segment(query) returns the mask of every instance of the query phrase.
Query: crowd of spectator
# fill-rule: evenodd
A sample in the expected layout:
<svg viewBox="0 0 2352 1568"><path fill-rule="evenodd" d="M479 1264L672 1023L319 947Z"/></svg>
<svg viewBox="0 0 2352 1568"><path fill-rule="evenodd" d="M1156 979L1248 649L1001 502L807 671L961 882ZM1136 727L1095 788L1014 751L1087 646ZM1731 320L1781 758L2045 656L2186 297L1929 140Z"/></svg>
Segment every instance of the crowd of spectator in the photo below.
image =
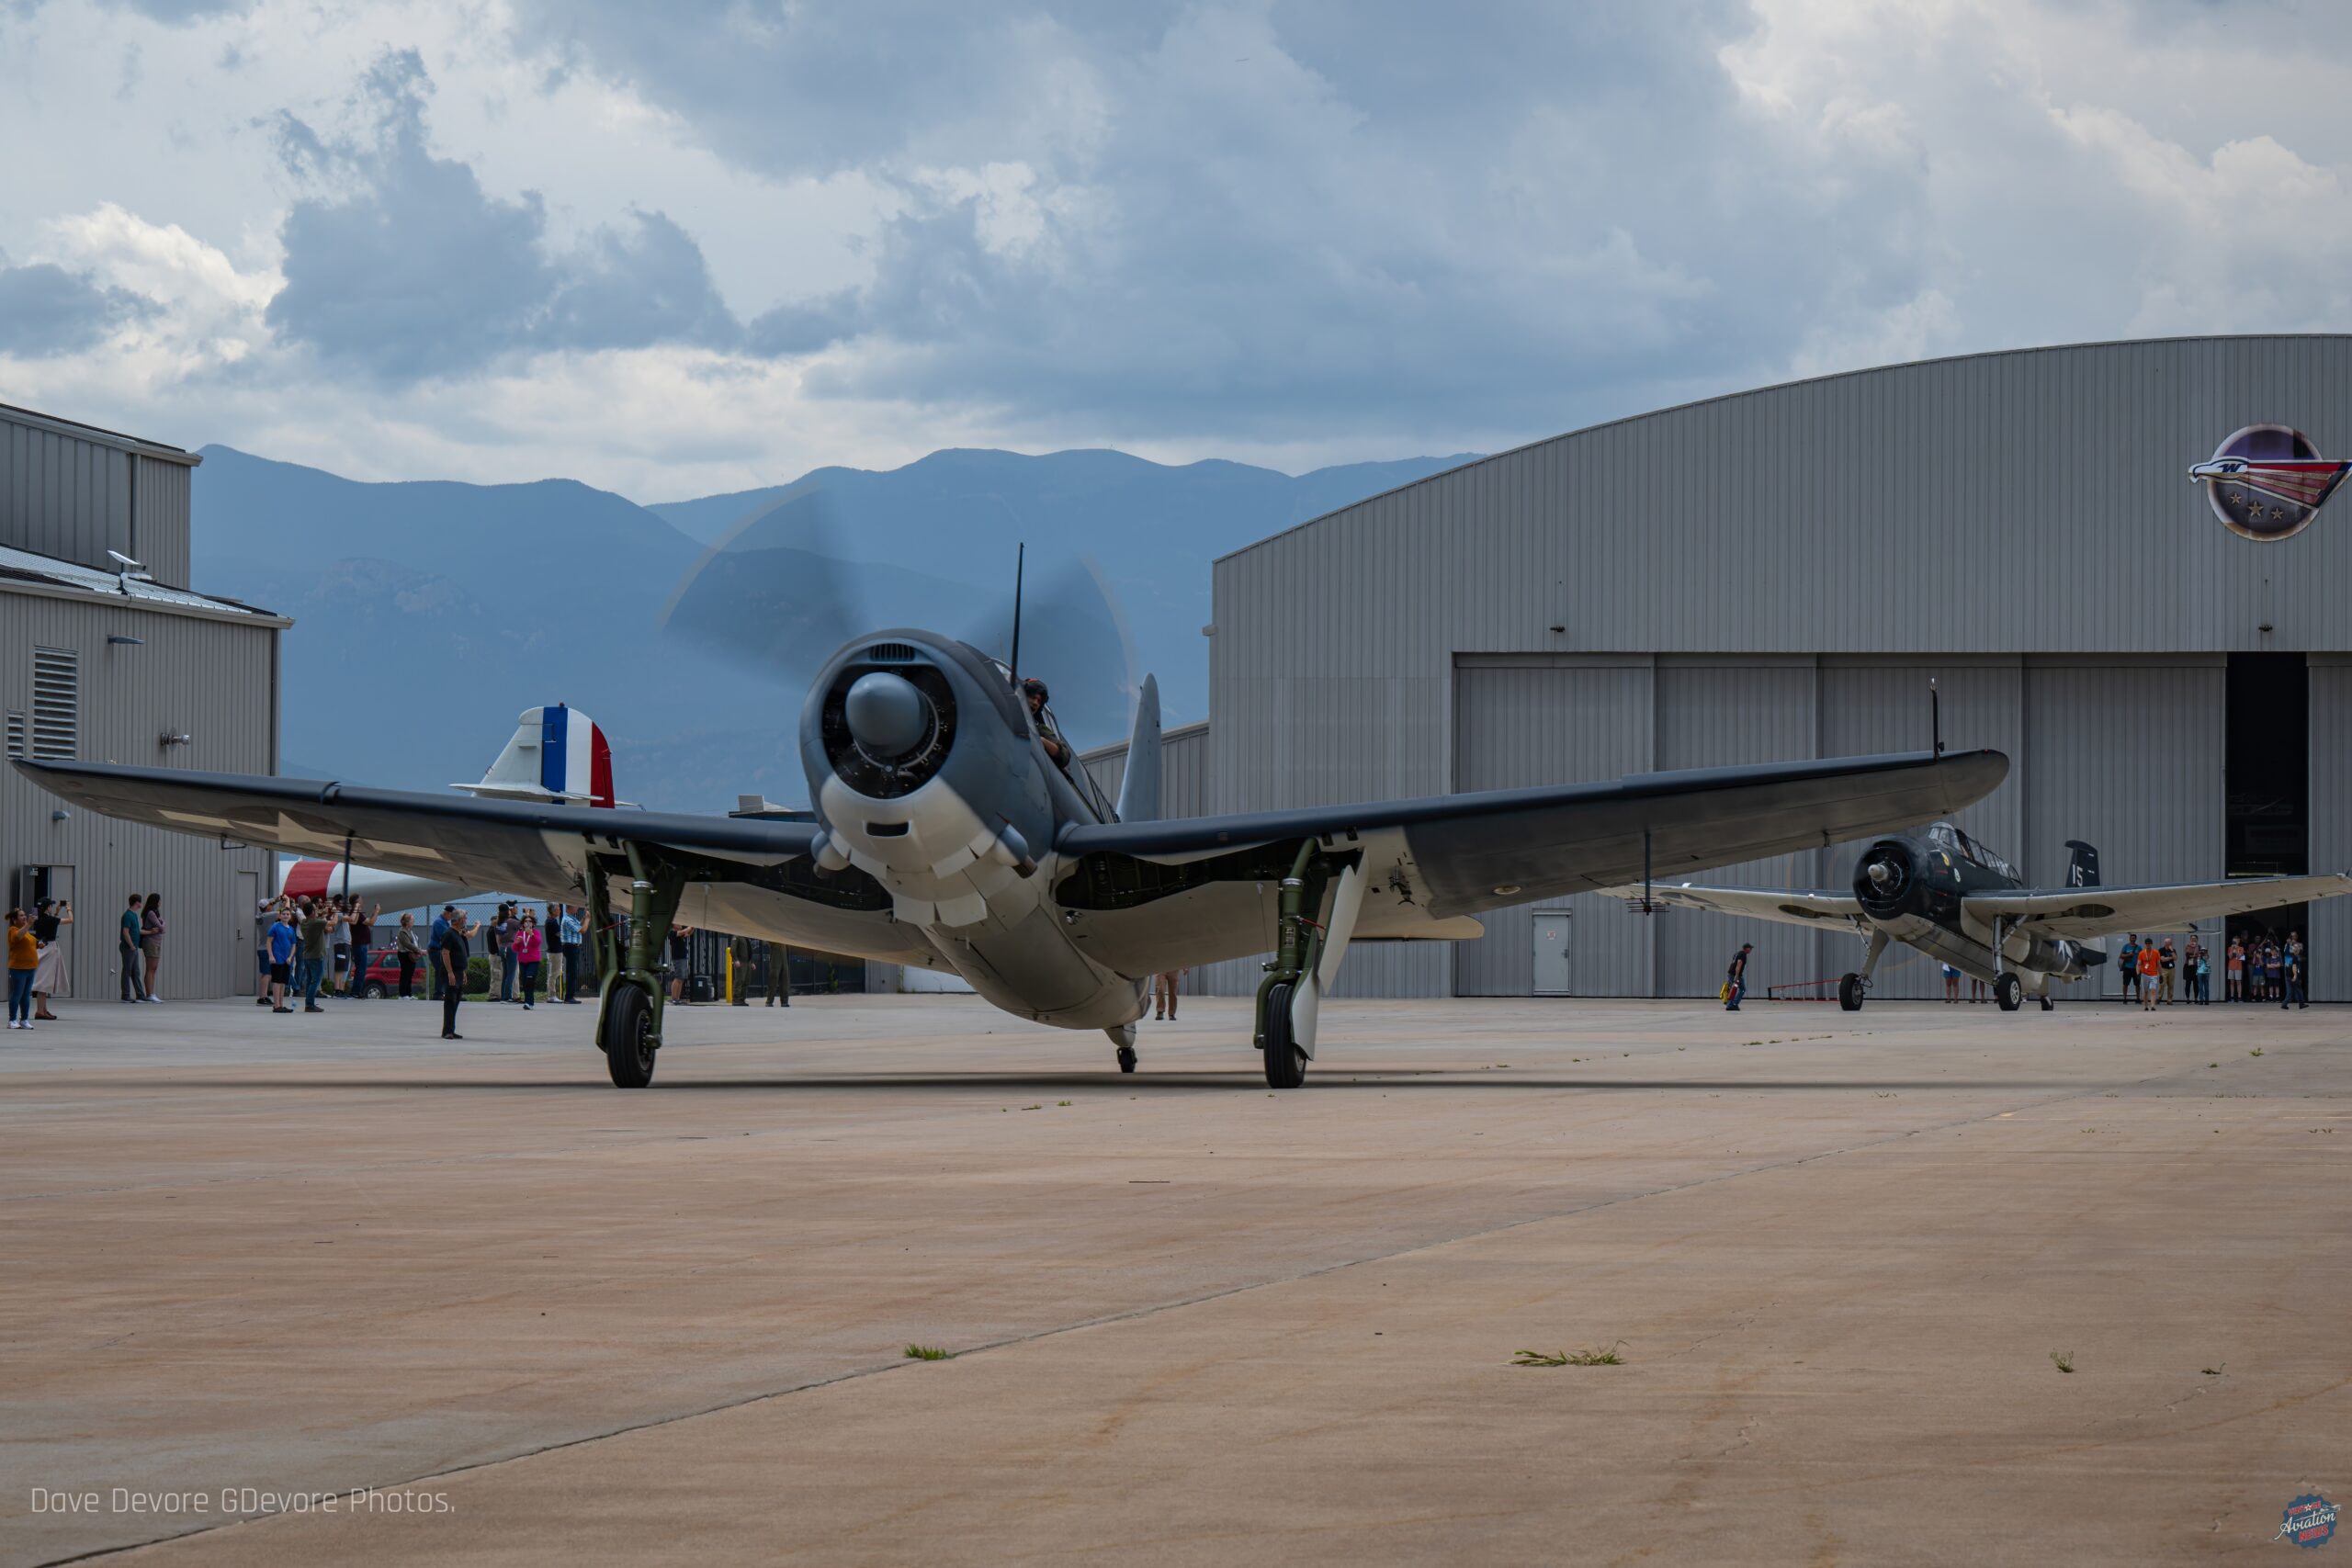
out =
<svg viewBox="0 0 2352 1568"><path fill-rule="evenodd" d="M2127 935L2118 955L2118 972L2125 998L2147 1010L2174 1004L2210 1005L2213 968L2222 968L2225 1002L2277 1002L2282 1009L2309 1006L2306 950L2299 930L2281 939L2262 933L2232 937L2218 953L2193 932L2177 948L2171 937Z"/></svg>

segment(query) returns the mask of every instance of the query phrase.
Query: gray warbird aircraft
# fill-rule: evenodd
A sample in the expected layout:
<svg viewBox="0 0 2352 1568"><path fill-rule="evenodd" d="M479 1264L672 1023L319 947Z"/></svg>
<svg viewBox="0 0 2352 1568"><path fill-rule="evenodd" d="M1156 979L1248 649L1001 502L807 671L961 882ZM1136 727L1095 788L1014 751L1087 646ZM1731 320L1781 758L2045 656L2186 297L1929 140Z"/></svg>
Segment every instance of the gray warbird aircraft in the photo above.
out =
<svg viewBox="0 0 2352 1568"><path fill-rule="evenodd" d="M1296 1088L1315 1050L1317 1012L1352 939L1473 938L1480 910L1606 886L1662 867L1682 872L1887 831L1980 800L2007 774L2001 752L1917 753L1632 776L1613 782L1175 820L1159 820L1159 727L1156 683L1143 681L1122 795L1115 810L1082 768L1054 760L1009 668L971 645L917 630L859 637L834 653L813 680L797 730L815 822L714 818L384 791L349 784L90 763L17 761L48 790L95 811L185 832L338 857L395 872L589 904L605 977L596 1036L616 1086L649 1084L662 1035L658 943L672 922L958 974L998 1008L1047 1024L1109 1032L1128 1072L1149 977L1159 971L1273 951L1257 998L1255 1037L1270 1085ZM615 905L631 917L624 951Z"/></svg>
<svg viewBox="0 0 2352 1568"><path fill-rule="evenodd" d="M2352 892L2352 874L2252 878L2218 883L2130 887L2102 886L2096 849L2071 840L2068 885L2053 890L2031 890L2010 864L1946 820L1922 829L1880 839L1859 857L1851 893L1657 884L1646 888L1651 902L1801 925L1848 924L1866 942L1862 965L1840 977L1838 1000L1846 1011L1860 1010L1878 963L1891 942L1900 942L1992 985L2000 1010L2016 1011L2029 993L2052 1011L2053 982L2080 980L2108 957L2094 939L2119 932L2152 931ZM1642 884L1606 890L1634 899L1645 896Z"/></svg>

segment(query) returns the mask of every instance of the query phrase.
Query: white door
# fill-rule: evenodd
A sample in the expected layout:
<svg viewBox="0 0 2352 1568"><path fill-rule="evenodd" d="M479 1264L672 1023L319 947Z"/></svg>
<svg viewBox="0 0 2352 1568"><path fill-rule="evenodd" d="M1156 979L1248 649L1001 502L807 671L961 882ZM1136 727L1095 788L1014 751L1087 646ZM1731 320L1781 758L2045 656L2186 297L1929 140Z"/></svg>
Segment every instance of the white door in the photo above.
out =
<svg viewBox="0 0 2352 1568"><path fill-rule="evenodd" d="M1570 983L1569 953L1570 910L1564 908L1538 908L1532 912L1532 993L1541 996L1566 996L1573 994Z"/></svg>

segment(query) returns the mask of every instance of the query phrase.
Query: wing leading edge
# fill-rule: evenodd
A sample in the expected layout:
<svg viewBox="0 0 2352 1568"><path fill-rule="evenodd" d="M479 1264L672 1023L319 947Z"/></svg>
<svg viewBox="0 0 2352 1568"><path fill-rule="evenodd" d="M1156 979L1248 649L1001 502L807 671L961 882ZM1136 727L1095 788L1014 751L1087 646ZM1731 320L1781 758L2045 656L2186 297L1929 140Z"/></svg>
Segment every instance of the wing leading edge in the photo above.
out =
<svg viewBox="0 0 2352 1568"><path fill-rule="evenodd" d="M2244 879L2214 883L2132 887L2099 886L1968 897L1963 902L1967 914L1987 923L1997 917L2041 934L2078 941L2140 930L2160 930L2191 921L2220 918L2352 893L2352 873Z"/></svg>
<svg viewBox="0 0 2352 1568"><path fill-rule="evenodd" d="M629 841L752 866L774 867L808 854L816 829L808 824L707 818L380 790L331 782L100 764L17 761L15 767L52 794L102 814L175 830L340 860L442 881L554 898L578 896L577 858L557 851L593 842L610 849Z"/></svg>
<svg viewBox="0 0 2352 1568"><path fill-rule="evenodd" d="M1825 891L1712 886L1688 883L1653 884L1646 890L1654 903L1804 926L1852 922L1861 918L1861 908L1855 897ZM1637 899L1645 895L1643 884L1631 883L1599 890L1609 896Z"/></svg>
<svg viewBox="0 0 2352 1568"><path fill-rule="evenodd" d="M1374 885L1396 886L1430 917L1444 919L1631 882L1831 844L1950 815L1991 793L2007 773L2008 759L1996 750L1947 754L1912 753L1635 775L1603 783L1144 823L1074 824L1063 829L1057 847L1074 861L1124 859L1170 866L1228 861L1244 879L1261 875L1250 849L1317 837L1339 850L1402 840L1395 863L1367 866Z"/></svg>

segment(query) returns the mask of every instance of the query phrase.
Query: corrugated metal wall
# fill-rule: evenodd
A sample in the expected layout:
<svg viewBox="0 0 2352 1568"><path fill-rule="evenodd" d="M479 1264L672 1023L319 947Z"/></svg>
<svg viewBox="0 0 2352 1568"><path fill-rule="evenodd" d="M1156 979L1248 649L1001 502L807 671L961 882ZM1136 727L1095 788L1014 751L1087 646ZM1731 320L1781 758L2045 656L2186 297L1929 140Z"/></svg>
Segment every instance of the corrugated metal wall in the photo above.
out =
<svg viewBox="0 0 2352 1568"><path fill-rule="evenodd" d="M0 591L0 711L29 711L34 648L69 649L79 656L79 759L205 771L269 773L275 720L271 665L273 629L208 618L142 612L101 603ZM81 998L112 998L118 985L113 924L131 890L160 892L170 928L159 987L165 998L211 996L251 990L250 911L240 908L236 872L250 872L266 892L273 857L262 851L224 851L215 842L74 810L56 822L61 803L11 769L0 770L0 829L6 836L10 899L24 897L22 868L35 864L74 867L74 984ZM140 646L109 646L109 632L144 638ZM158 744L165 733L189 735L185 747Z"/></svg>
<svg viewBox="0 0 2352 1568"><path fill-rule="evenodd" d="M1567 780L1603 779L1651 769L1655 711L1653 660L1623 656L1465 656L1455 672L1455 784L1464 791L1529 787ZM1577 994L1650 994L1652 923L1615 900L1584 894L1562 902L1569 913L1570 987ZM1476 942L1447 945L1453 956L1455 995L1524 996L1532 988L1532 906L1521 906L1483 916L1488 934Z"/></svg>
<svg viewBox="0 0 2352 1568"><path fill-rule="evenodd" d="M2352 654L2312 655L2309 675L2311 828L2308 867L2312 874L2352 870ZM2312 1000L2352 1001L2352 896L2312 904L2307 936Z"/></svg>
<svg viewBox="0 0 2352 1568"><path fill-rule="evenodd" d="M108 567L107 549L131 553L130 457L119 449L0 417L0 544L100 569Z"/></svg>
<svg viewBox="0 0 2352 1568"><path fill-rule="evenodd" d="M2013 773L1998 790L1955 819L1962 829L2033 875L2062 874L2065 863L2038 864L2027 856L2023 822L2023 661L2019 657L1973 656L1941 659L1866 659L1834 655L1821 660L1819 705L1822 757L1924 750L1934 736L1929 682L1940 698L1943 740L1955 750L1991 746L2012 758ZM1894 998L1941 996L1939 966L1906 949L1889 949L1876 975L1874 994ZM1815 935L1812 976L1826 978L1858 967L1862 944L1847 931L1823 931ZM1866 841L1836 847L1817 855L1819 887L1849 891Z"/></svg>
<svg viewBox="0 0 2352 1568"><path fill-rule="evenodd" d="M1816 673L1812 660L1769 655L1733 660L1679 656L1658 660L1656 768L1661 771L1765 762L1813 755L1818 726L1815 710ZM1657 994L1684 996L1713 994L1723 982L1732 953L1744 942L1756 945L1747 969L1750 988L1758 992L1774 982L1814 978L1815 934L1808 929L1742 920L1703 912L1678 911L1650 919L1657 927ZM1812 884L1817 876L1815 854L1808 853L1709 870L1706 880L1738 886Z"/></svg>
<svg viewBox="0 0 2352 1568"><path fill-rule="evenodd" d="M0 544L102 570L113 569L107 551L117 550L141 561L160 583L188 588L190 551L190 471L196 459L175 460L96 434L79 434L0 412Z"/></svg>
<svg viewBox="0 0 2352 1568"><path fill-rule="evenodd" d="M2226 532L2184 472L2239 426L2264 420L2296 424L2326 453L2352 452L2352 335L2171 340L2033 350L1901 366L1744 393L1567 434L1426 479L1281 534L1218 561L1214 667L1229 681L1339 674L1363 679L1412 676L1454 651L2105 652L2337 648L2346 637L2338 584L2352 580L2352 529L2319 527L2267 548Z"/></svg>
<svg viewBox="0 0 2352 1568"><path fill-rule="evenodd" d="M2098 672L2110 655L2222 655L2234 649L2352 651L2352 528L2328 518L2285 544L2257 545L2222 529L2185 470L2243 424L2272 420L2299 426L2327 454L2352 452L2352 335L2175 340L2036 350L1897 367L1747 393L1576 433L1433 477L1276 536L1216 563L1211 669L1213 810L1236 811L1435 793L1555 770L1564 781L1619 771L1571 765L1571 741L1544 758L1456 707L1503 696L1470 672L1476 655L1719 655L1717 671L1657 677L1656 761L1844 754L1923 745L1928 671L1944 680L1947 740L2002 745L2019 764L2017 778L1962 821L2033 875L2062 876L2066 837L2100 840L2110 881L2222 874L2220 666L2145 677L2154 713L2135 729L2125 721L2130 676ZM1388 976L1410 993L1506 987L1527 963L1524 916L1502 915L1477 955ZM1728 948L1711 916L1658 918L1656 983L1712 991ZM1576 985L1646 989L1625 954L1641 949L1594 909L1576 916ZM1802 951L1771 953L1772 980L1850 968L1858 948L1825 933ZM1819 853L1794 878L1838 886L1850 877L1854 846ZM1818 662L1806 697L1800 674L1736 671L1779 654ZM2318 948L2313 969L2352 974L2352 949ZM1933 976L1895 970L1889 994L1925 991ZM2083 792L2116 791L2113 815Z"/></svg>
<svg viewBox="0 0 2352 1568"><path fill-rule="evenodd" d="M191 512L191 468L184 464L134 455L132 536L134 555L159 583L178 588L190 588Z"/></svg>
<svg viewBox="0 0 2352 1568"><path fill-rule="evenodd" d="M2102 880L2115 886L2221 879L2225 874L2225 661L2220 658L2030 660L2025 671L2024 840L2019 852L2029 875L2056 883L2067 866L2066 840L2081 838L2100 851ZM2114 964L2109 964L2098 983L2104 994L2119 995Z"/></svg>

